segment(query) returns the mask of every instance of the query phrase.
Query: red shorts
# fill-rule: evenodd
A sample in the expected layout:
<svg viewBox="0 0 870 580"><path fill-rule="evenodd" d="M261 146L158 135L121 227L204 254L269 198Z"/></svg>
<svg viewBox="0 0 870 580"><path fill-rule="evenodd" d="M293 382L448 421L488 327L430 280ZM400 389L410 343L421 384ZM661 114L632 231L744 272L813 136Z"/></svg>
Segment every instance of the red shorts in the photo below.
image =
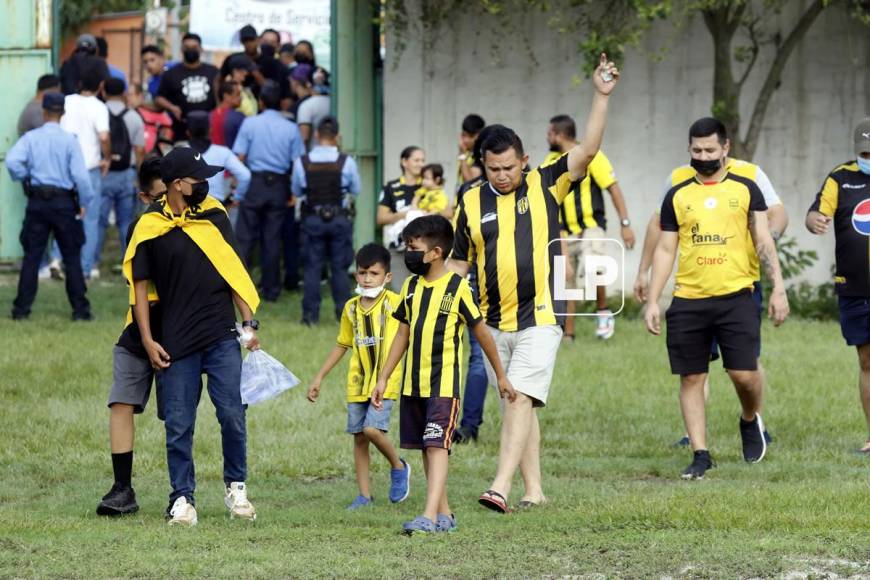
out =
<svg viewBox="0 0 870 580"><path fill-rule="evenodd" d="M452 441L452 437L458 422L460 402L459 398L445 397L419 397L402 395L400 402L400 448L411 449L437 448L450 449Z"/></svg>

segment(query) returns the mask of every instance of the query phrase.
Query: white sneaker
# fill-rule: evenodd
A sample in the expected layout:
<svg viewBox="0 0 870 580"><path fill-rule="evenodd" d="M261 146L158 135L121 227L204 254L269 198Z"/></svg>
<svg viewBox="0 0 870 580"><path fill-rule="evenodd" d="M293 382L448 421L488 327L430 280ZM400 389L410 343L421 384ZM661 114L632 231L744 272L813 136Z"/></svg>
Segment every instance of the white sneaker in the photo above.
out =
<svg viewBox="0 0 870 580"><path fill-rule="evenodd" d="M92 268L90 272L89 277L91 280L96 280L100 278L100 273L99 269L95 267L96 268Z"/></svg>
<svg viewBox="0 0 870 580"><path fill-rule="evenodd" d="M611 311L609 310L600 310L598 313L597 320L596 335L598 339L607 340L613 336L615 329L615 319Z"/></svg>
<svg viewBox="0 0 870 580"><path fill-rule="evenodd" d="M40 268L38 272L38 279L41 280L46 280L51 278L51 272L50 267L46 266L41 268Z"/></svg>
<svg viewBox="0 0 870 580"><path fill-rule="evenodd" d="M256 520L256 513L254 508L248 499L246 485L244 482L233 482L226 489L225 504L228 509L231 518L239 518L251 520Z"/></svg>
<svg viewBox="0 0 870 580"><path fill-rule="evenodd" d="M57 280L63 280L64 276L62 268L61 261L57 259L55 259L50 262L49 267L50 277Z"/></svg>
<svg viewBox="0 0 870 580"><path fill-rule="evenodd" d="M187 501L186 497L183 496L176 499L169 513L172 518L168 521L169 525L179 525L187 527L194 527L197 523L197 513L195 507Z"/></svg>

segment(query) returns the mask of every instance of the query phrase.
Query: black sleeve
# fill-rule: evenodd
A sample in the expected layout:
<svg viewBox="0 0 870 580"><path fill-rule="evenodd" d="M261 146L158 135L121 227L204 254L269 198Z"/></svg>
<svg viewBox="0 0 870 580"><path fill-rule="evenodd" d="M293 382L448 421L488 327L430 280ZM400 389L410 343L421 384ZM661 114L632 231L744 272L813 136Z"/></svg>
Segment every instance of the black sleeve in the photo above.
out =
<svg viewBox="0 0 870 580"><path fill-rule="evenodd" d="M132 237L133 232L138 222L141 217L141 215L133 220L130 224L126 233L125 237L126 241L125 245L129 245Z"/></svg>
<svg viewBox="0 0 870 580"><path fill-rule="evenodd" d="M660 227L662 231L666 231L675 232L679 231L679 226L674 206L674 199L677 188L673 188L665 195L660 212Z"/></svg>
<svg viewBox="0 0 870 580"><path fill-rule="evenodd" d="M133 280L150 280L152 277L152 272L150 254L150 240L139 244L133 259Z"/></svg>
<svg viewBox="0 0 870 580"><path fill-rule="evenodd" d="M389 208L392 212L396 212L396 206L395 199L392 188L389 183L383 187L378 204Z"/></svg>
<svg viewBox="0 0 870 580"><path fill-rule="evenodd" d="M760 189L754 181L749 181L747 185L750 195L749 210L755 212L767 211L768 207L765 201L764 196Z"/></svg>

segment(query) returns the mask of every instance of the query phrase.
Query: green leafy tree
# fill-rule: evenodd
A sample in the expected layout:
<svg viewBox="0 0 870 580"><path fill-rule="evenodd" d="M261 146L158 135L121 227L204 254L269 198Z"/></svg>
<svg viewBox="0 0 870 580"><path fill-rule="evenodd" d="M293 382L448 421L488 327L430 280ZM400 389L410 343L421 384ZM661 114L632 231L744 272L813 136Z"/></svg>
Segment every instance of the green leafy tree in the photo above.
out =
<svg viewBox="0 0 870 580"><path fill-rule="evenodd" d="M583 73L591 74L602 50L619 62L628 47L636 47L655 21L668 20L679 30L696 18L701 18L713 41L713 97L710 112L725 123L731 136L733 156L749 160L754 157L765 117L790 57L823 11L841 10L870 28L870 0L382 0L382 22L392 33L397 53L401 54L406 46L409 35L422 33L426 47L430 48L442 27L450 25L458 15L474 19L483 27L489 23L497 33L491 35L495 52L504 43L523 42L533 60L535 54L522 28L530 14L543 14L554 32L577 39L576 50L583 58ZM762 75L763 81L757 94L747 95L744 84L754 70ZM786 13L799 12L783 33L773 26L776 17ZM740 100L754 98L748 122L743 122L740 113ZM765 70L756 71L763 50L773 53Z"/></svg>
<svg viewBox="0 0 870 580"><path fill-rule="evenodd" d="M76 34L80 29L96 15L107 13L135 10L143 10L152 3L148 0L57 0L61 2L60 12L61 28L64 36Z"/></svg>

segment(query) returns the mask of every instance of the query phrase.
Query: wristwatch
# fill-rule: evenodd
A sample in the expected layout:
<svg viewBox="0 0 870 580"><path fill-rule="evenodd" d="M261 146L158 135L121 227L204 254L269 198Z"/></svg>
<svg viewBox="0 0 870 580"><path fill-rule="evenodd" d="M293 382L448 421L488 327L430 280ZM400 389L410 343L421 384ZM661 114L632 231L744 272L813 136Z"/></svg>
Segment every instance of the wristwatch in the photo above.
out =
<svg viewBox="0 0 870 580"><path fill-rule="evenodd" d="M245 320L241 323L243 328L248 328L248 327L256 331L257 330L259 329L260 325L259 321L255 319L251 319L253 320Z"/></svg>
<svg viewBox="0 0 870 580"><path fill-rule="evenodd" d="M630 227L631 223L631 221L627 218L625 218L620 221L622 227Z"/></svg>

